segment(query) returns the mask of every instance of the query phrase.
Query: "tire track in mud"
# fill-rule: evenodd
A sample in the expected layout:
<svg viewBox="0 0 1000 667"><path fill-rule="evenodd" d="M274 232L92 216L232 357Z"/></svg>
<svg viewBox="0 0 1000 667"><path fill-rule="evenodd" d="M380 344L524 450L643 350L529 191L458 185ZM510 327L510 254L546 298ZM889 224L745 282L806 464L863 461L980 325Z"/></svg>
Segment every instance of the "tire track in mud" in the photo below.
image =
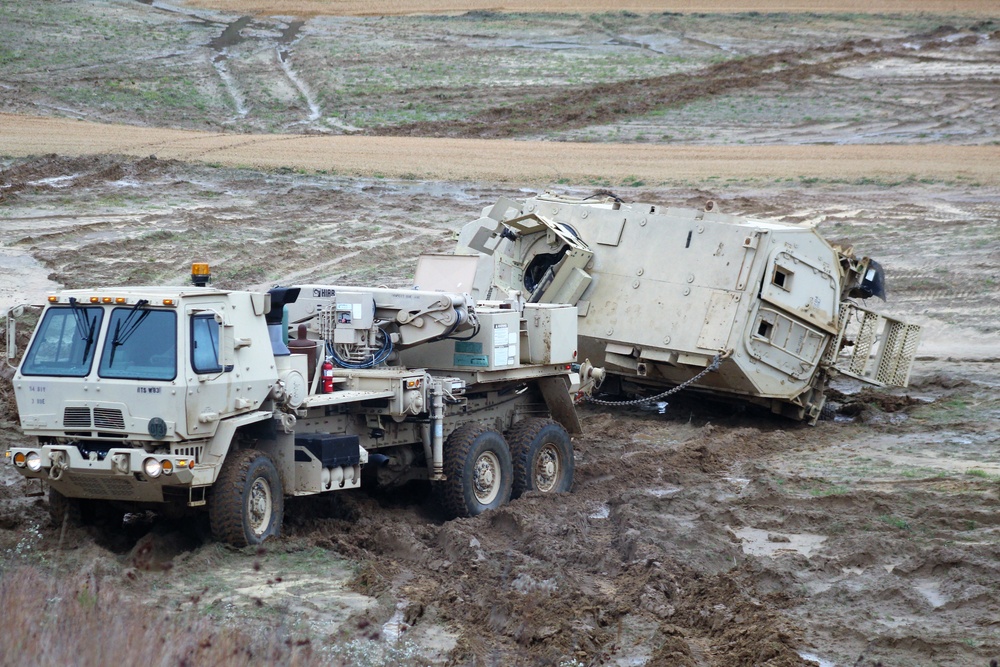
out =
<svg viewBox="0 0 1000 667"><path fill-rule="evenodd" d="M776 85L787 86L812 79L833 77L838 69L898 56L911 57L913 49L942 45L942 39L955 29L944 27L932 33L878 41L867 39L847 41L836 45L800 51L792 51L746 56L724 61L696 71L575 88L564 89L551 92L540 90L531 95L521 95L517 102L484 110L467 119L443 121L426 121L370 129L366 134L379 136L463 137L474 138L508 138L554 131L569 130L609 124L643 116L657 110L682 107L693 102L730 94L736 91Z"/></svg>
<svg viewBox="0 0 1000 667"><path fill-rule="evenodd" d="M555 664L571 655L586 664L713 665L766 665L784 667L802 664L795 647L801 644L800 631L782 615L783 596L756 591L738 544L730 536L704 486L719 487L719 475L737 458L779 450L787 445L784 435L747 428L718 434L713 427L690 428L694 437L676 448L623 461L616 417L590 414L594 433L576 444L580 464L574 492L570 496L530 494L509 505L475 518L432 525L409 509L379 508L364 498L358 506L349 498L350 523L309 518L295 528L304 537L369 565L368 585L392 588L395 597L408 599L414 622L424 613L462 629L458 645L451 655L452 664ZM422 572L417 580L405 575L413 569ZM594 513L594 504L608 508L606 513Z"/></svg>
<svg viewBox="0 0 1000 667"><path fill-rule="evenodd" d="M294 44L301 38L300 32L305 24L304 20L283 21L248 15L244 12L237 18L227 23L204 17L197 12L180 7L157 2L152 8L170 14L177 14L208 25L216 25L222 28L221 32L203 46L214 53L210 59L211 66L218 76L239 118L246 118L253 107L247 100L248 96L228 66L231 50L250 39L243 32L258 23L270 28L276 23L279 34L275 39L263 34L260 39L274 42L275 60L277 67L301 96L310 112L302 123L311 123L319 119L322 114L321 108L310 88L293 67L290 60Z"/></svg>

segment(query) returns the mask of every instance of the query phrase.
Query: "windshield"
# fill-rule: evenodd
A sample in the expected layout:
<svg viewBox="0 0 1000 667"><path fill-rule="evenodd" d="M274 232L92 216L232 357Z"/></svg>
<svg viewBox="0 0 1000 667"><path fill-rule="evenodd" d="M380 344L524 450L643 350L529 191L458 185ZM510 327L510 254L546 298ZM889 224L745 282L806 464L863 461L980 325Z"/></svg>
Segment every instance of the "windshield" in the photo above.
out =
<svg viewBox="0 0 1000 667"><path fill-rule="evenodd" d="M100 330L104 312L103 308L74 305L67 307L52 307L46 311L30 348L25 356L21 371L25 375L42 375L84 377L90 372L96 346L95 342Z"/></svg>
<svg viewBox="0 0 1000 667"><path fill-rule="evenodd" d="M177 357L176 334L176 313L172 311L148 310L142 302L133 307L114 309L111 314L97 374L104 378L163 380L173 380L176 376Z"/></svg>

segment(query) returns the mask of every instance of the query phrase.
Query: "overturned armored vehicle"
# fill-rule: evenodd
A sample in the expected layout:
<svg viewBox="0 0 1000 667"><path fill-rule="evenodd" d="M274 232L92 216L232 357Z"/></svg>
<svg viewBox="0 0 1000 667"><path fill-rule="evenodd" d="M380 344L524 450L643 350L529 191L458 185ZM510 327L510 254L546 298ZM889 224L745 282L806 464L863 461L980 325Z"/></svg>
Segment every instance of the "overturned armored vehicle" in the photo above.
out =
<svg viewBox="0 0 1000 667"><path fill-rule="evenodd" d="M876 385L906 387L921 328L878 314L858 304L856 300L884 296L884 275L879 263L829 243L810 227L722 214L710 203L702 210L623 202L614 196L573 199L547 194L522 201L502 199L461 230L456 254L478 255L473 287L475 297L488 300L521 296L528 302L569 304L578 306L579 358L607 368L610 385L630 393L647 394L688 383L692 389L760 404L790 418L815 422L822 410L826 382L837 371Z"/></svg>

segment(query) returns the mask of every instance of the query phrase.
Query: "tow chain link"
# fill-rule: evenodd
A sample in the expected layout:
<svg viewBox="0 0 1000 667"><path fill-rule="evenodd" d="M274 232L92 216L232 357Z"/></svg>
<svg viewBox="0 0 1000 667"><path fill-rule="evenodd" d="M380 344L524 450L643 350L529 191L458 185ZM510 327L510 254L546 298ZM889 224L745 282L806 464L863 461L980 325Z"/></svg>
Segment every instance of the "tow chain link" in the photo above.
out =
<svg viewBox="0 0 1000 667"><path fill-rule="evenodd" d="M624 406L639 405L659 400L674 394L690 386L709 373L718 370L722 361L729 356L729 351L717 353L711 363L703 370L688 380L668 390L653 396L630 400L618 401L610 401L594 398L589 395L579 394L573 403L578 404L584 401L592 404L606 406Z"/></svg>

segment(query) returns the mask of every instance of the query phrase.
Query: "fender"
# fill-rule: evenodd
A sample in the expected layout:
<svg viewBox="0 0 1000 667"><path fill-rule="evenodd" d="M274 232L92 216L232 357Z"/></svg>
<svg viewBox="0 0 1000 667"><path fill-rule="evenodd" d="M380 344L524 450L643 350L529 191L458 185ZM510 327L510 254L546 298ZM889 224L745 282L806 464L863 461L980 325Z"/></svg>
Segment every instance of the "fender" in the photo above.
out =
<svg viewBox="0 0 1000 667"><path fill-rule="evenodd" d="M537 383L539 388L553 419L562 425L571 436L582 435L582 425L574 406L572 396L569 391L569 382L567 377L559 376L555 377L546 377L538 378Z"/></svg>
<svg viewBox="0 0 1000 667"><path fill-rule="evenodd" d="M203 460L194 470L195 476L193 482L194 486L210 485L214 483L221 467L221 463L228 453L235 435L239 428L273 418L273 413L269 411L256 411L227 419L220 422L213 437L208 441Z"/></svg>

